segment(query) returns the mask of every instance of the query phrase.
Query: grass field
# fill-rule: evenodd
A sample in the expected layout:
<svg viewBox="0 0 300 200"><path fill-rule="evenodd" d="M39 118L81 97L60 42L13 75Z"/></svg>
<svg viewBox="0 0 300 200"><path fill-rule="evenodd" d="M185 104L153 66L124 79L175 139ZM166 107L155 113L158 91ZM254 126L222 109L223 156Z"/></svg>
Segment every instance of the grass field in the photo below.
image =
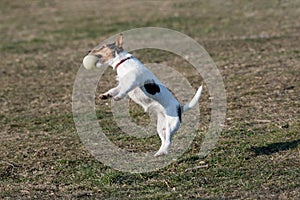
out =
<svg viewBox="0 0 300 200"><path fill-rule="evenodd" d="M244 1L240 0L230 1L213 0L209 1L104 1L89 0L17 1L1 0L0 5L0 55L0 199L81 199L261 199L300 199L300 26L300 0L272 1ZM203 45L216 63L223 77L227 95L227 112L226 123L214 151L202 160L194 156L201 146L202 135L207 129L210 117L210 97L206 89L200 101L201 126L194 130L199 133L188 150L181 158L164 168L154 172L137 174L118 171L106 166L93 157L81 142L76 132L72 112L72 93L75 77L83 58L89 49L110 36L129 29L149 26L163 27L179 31L190 36ZM106 103L97 101L97 112L111 139L124 148L134 148L138 151L157 149L159 142L158 137L149 138L155 147L145 141L132 141L131 137L120 138ZM154 62L167 64L180 70L180 66L187 65L183 61L165 52L147 51L139 51L134 54L144 62ZM113 85L114 72L107 70L97 92L103 92ZM198 87L202 81L193 73L185 70L184 74L194 87ZM133 105L131 109L134 122L143 120L141 110Z"/></svg>

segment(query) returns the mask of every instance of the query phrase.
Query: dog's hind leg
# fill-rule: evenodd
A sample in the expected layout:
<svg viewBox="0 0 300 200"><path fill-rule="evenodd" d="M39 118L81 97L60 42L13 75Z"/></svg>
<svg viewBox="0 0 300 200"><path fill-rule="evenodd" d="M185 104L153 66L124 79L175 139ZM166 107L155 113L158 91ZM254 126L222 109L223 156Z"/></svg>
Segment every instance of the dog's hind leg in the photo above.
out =
<svg viewBox="0 0 300 200"><path fill-rule="evenodd" d="M164 155L168 154L168 150L170 146L172 141L172 137L177 130L179 129L180 125L180 118L178 117L174 117L166 116L165 126L165 130L163 135L164 141L163 141L161 146L159 150L155 155L156 156Z"/></svg>
<svg viewBox="0 0 300 200"><path fill-rule="evenodd" d="M155 156L159 156L164 154L162 153L165 145L165 141L166 139L165 137L166 133L165 135L166 129L166 118L164 113L160 112L158 112L157 117L157 131L159 136L161 140L161 146L159 150L155 155Z"/></svg>

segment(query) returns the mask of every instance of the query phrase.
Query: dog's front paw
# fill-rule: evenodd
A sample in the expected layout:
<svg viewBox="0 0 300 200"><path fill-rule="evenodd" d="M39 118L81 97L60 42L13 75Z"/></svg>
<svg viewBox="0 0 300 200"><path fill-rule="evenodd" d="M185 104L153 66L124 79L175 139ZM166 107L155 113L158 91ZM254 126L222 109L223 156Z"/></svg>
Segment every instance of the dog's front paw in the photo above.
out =
<svg viewBox="0 0 300 200"><path fill-rule="evenodd" d="M118 101L122 99L121 97L116 96L112 98L115 100L113 101Z"/></svg>
<svg viewBox="0 0 300 200"><path fill-rule="evenodd" d="M101 100L104 100L109 98L112 96L108 94L101 94L97 97Z"/></svg>

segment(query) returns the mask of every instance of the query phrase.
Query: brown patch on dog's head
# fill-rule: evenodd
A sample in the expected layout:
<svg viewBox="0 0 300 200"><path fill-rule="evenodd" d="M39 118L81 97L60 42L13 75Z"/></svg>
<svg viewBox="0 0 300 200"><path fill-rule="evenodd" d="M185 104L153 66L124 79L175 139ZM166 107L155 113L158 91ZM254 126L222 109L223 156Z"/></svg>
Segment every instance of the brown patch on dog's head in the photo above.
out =
<svg viewBox="0 0 300 200"><path fill-rule="evenodd" d="M114 58L115 57L115 53L119 53L123 51L123 46L122 48L123 42L123 36L124 35L120 34L115 42L110 44L107 44L97 49L93 49L90 53L92 55L94 55L100 58L100 62L103 63L107 62L109 60Z"/></svg>
<svg viewBox="0 0 300 200"><path fill-rule="evenodd" d="M115 56L114 50L109 47L108 45L105 45L100 48L98 49L93 49L90 53L91 55L95 55L95 56L99 57L101 63L104 63L111 59L113 59Z"/></svg>

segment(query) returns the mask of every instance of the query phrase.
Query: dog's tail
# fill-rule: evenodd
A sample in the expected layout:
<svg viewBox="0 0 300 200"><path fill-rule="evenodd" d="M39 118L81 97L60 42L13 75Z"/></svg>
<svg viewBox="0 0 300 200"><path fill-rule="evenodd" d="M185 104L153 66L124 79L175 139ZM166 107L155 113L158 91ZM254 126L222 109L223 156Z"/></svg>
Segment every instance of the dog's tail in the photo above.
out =
<svg viewBox="0 0 300 200"><path fill-rule="evenodd" d="M182 108L183 113L187 111L196 105L201 95L202 91L202 86L200 86L197 91L193 98L192 99L189 103L184 105Z"/></svg>

